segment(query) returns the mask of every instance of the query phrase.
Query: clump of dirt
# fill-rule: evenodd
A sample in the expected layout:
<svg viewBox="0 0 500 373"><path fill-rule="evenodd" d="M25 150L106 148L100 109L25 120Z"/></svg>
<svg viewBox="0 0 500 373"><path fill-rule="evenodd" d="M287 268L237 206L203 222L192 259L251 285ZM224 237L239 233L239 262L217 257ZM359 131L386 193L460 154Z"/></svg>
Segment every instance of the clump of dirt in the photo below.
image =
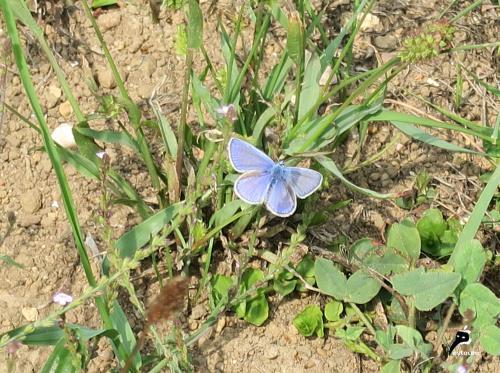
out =
<svg viewBox="0 0 500 373"><path fill-rule="evenodd" d="M0 127L0 253L12 258L24 268L0 264L0 306L3 310L0 333L41 318L56 309L51 302L52 294L61 289L78 296L87 286L77 255L50 160L40 149L42 143L38 135L12 114L5 112ZM334 337L310 339L300 336L290 322L307 304L321 304L324 300L319 295L308 294L284 298L272 297L270 319L263 327L254 327L229 315L221 317L212 332L200 339L192 352L193 363L197 371L240 372L242 365L250 371L378 371L378 365L352 352ZM149 99L153 93L163 112L174 124L178 121L184 63L174 52L176 31L183 19L180 13L162 13L160 25L152 24L147 6L128 4L117 8L102 11L98 22L132 97L147 109ZM439 206L448 216L467 217L482 186L477 177L488 168L476 157L453 154L412 141L402 134L399 139L378 162L347 175L356 185L384 192L401 192L410 189L418 172L425 169L433 178L432 185L439 193L433 204ZM94 34L78 3L62 22L41 22L48 39L60 57L59 61L84 112L91 113L98 111L99 102L87 83L95 80L99 94L105 94L117 88ZM428 107L410 93L419 95L448 109L453 107L456 66L462 64L482 78L493 78L498 61L484 50L440 57L428 63L413 65L389 85L387 105L406 112L427 113ZM383 1L375 6L355 45L356 68L372 67L378 58L384 60L394 56L409 28L417 28L430 21L447 5L444 1L422 0L413 4ZM333 179L330 189L320 194L324 204L353 199L349 207L332 213L328 224L313 230L306 244L321 246L345 236L352 242L360 237L371 237L383 240L386 226L410 214L418 218L418 211L409 212L388 201L375 201L354 193ZM74 119L71 107L59 87L54 73L26 33L32 74L51 128ZM65 165L83 229L101 245L100 234L96 220L101 192L99 183L83 178L70 165ZM493 26L497 18L494 7L484 5L463 21L457 34L457 44L493 42L499 30ZM469 78L465 78L461 105L456 112L471 120L492 124L499 105L484 97L484 89ZM118 147L106 146L113 167L120 170L145 199L154 195L146 171L131 152ZM7 58L4 101L28 118L32 115L12 59ZM17 369L21 372L40 371L51 349L23 347L17 353ZM375 153L399 134L390 126L381 126L371 131L362 156ZM110 221L116 238L139 221L132 208L113 207ZM105 340L99 343L90 372L108 372L114 365L112 351ZM90 303L68 314L67 321L97 327L99 322L94 304ZM348 2L336 1L323 4L326 16L325 23L338 25L350 9ZM215 20L209 19L205 26L204 41L210 56L220 58L219 43ZM357 141L354 132L334 156L341 166L353 158ZM199 303L186 318L186 329L195 330L207 315L206 303ZM484 355L476 371L497 372L499 360ZM279 58L280 35L278 30L268 57ZM471 138L449 139L471 147L481 147ZM138 290L142 300L156 287ZM133 329L140 331L141 321L131 317ZM153 149L161 147L149 132ZM97 128L113 124L96 122L91 125ZM498 238L492 238L492 249L498 249Z"/></svg>

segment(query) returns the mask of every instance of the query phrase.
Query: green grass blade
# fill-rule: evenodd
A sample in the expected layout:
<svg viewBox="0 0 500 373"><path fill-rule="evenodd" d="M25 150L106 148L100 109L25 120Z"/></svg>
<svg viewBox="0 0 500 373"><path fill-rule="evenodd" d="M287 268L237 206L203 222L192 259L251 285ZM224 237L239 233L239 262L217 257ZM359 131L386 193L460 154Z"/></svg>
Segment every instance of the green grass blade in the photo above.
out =
<svg viewBox="0 0 500 373"><path fill-rule="evenodd" d="M380 199L385 199L394 198L396 195L391 193L387 194L380 193L364 188L360 187L354 184L345 178L342 173L338 168L334 161L324 156L316 156L315 159L327 170L339 179L343 183L349 188L367 196Z"/></svg>
<svg viewBox="0 0 500 373"><path fill-rule="evenodd" d="M52 352L42 368L41 373L69 373L76 372L76 368L72 365L72 356L69 349L66 346L66 341L63 337L57 344L54 348Z"/></svg>
<svg viewBox="0 0 500 373"><path fill-rule="evenodd" d="M21 80L39 125L42 135L44 146L48 154L55 172L61 192L61 196L64 203L66 214L70 223L81 263L83 267L87 280L90 286L95 287L97 283L93 273L85 247L82 230L78 218L72 196L62 165L56 146L51 138L49 129L45 120L44 114L36 93L26 61L22 49L13 13L7 0L0 0L0 5L2 9L9 36L11 40L13 52ZM107 328L111 328L112 325L106 305L102 297L96 297L96 304L102 319ZM125 358L124 352L118 342L117 346L120 357Z"/></svg>
<svg viewBox="0 0 500 373"><path fill-rule="evenodd" d="M479 198L474 208L455 245L455 251L450 255L449 263L453 263L456 259L455 259L459 252L460 248L475 238L475 236L480 226L484 216L492 199L500 185L500 164L498 164L494 172L490 177Z"/></svg>
<svg viewBox="0 0 500 373"><path fill-rule="evenodd" d="M137 153L139 153L139 149L136 141L132 138L125 132L119 132L107 130L98 131L85 127L78 127L74 129L80 133L95 140L101 141L107 143L114 144L118 144L126 146L133 150Z"/></svg>
<svg viewBox="0 0 500 373"><path fill-rule="evenodd" d="M421 141L429 145L438 147L449 151L480 155L486 155L454 144L438 138L429 134L422 130L410 124L396 121L390 121L393 125L408 136L419 141Z"/></svg>
<svg viewBox="0 0 500 373"><path fill-rule="evenodd" d="M120 257L133 257L135 251L148 243L152 236L156 235L164 226L172 221L179 213L183 203L177 203L165 208L136 226L121 236L116 242L116 247L120 252Z"/></svg>

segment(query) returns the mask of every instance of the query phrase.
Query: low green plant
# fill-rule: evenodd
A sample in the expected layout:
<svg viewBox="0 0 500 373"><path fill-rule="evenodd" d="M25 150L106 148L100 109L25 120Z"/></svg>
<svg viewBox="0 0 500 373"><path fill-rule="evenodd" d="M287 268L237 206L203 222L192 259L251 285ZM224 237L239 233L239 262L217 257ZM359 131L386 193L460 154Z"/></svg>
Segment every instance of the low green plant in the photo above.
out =
<svg viewBox="0 0 500 373"><path fill-rule="evenodd" d="M351 200L335 202L332 206L318 204L317 194L299 205L297 216L277 224L260 206L252 206L234 197L232 188L237 176L227 159L226 147L231 136L244 138L276 159L286 157L287 166L305 162L325 175L325 189L336 179L357 193L380 199L396 198L396 194L376 192L353 184L345 175L379 160L385 150L342 167L330 156L345 140L353 128L366 140L368 124L388 121L408 136L448 150L484 156L494 165L497 159L494 147L482 153L441 140L422 131L415 125L458 131L476 136L489 145L497 146L498 130L464 122L454 125L384 109L383 104L388 83L404 69L428 55L452 52L447 43L453 29L430 26L428 34L407 43L403 52L382 65L355 75L352 70L352 47L362 23L376 1L370 0L355 1L351 18L333 39L310 2L301 0L293 11L275 2L244 3L235 16L230 31L222 21L218 23L223 64L216 64L203 45L203 12L195 0L185 1L185 24L178 30L176 51L185 63L179 121L171 125L153 96L148 102L152 119L146 119L142 107L133 102L86 0L80 2L93 28L118 89L110 94L95 91L99 104L94 115L84 115L44 35L24 1L0 0L20 76L36 117L37 125L11 108L11 112L41 134L57 177L67 215L89 286L76 300L43 319L0 335L0 347L15 343L55 346L42 371L75 371L87 368L90 359L89 346L107 337L116 357L116 367L121 370L158 372L167 369L175 373L193 370L186 351L227 311L255 325L263 325L269 316L269 294L289 295L296 291L318 291L331 299L324 310L312 304L292 321L303 335L322 337L329 329L350 349L384 362L384 371L399 368L403 360L415 368L433 354L417 327L418 312L437 311L448 298L453 299L440 332L440 342L456 306L463 316L470 310L474 313L473 337L487 352L496 353L498 301L478 279L489 257L478 241L473 240L500 182L499 166L492 172L473 212L464 228L429 211L415 225L409 218L391 226L384 246L367 239L356 242L347 253L348 258L326 251L317 256L305 255L299 261L294 258L312 226L326 222L328 215L348 205ZM134 270L148 262L152 266L156 281L162 286L178 272L185 276L194 273L200 278L194 301L206 292L211 312L197 330L186 334L176 325L168 335L161 335L154 324L147 321L150 312L138 296L133 279ZM39 43L75 113L73 132L78 149L68 150L53 143L27 65L18 32L20 25L27 27ZM67 162L83 175L99 182L102 197L96 214L106 254L97 271L93 271L84 243L82 231L61 161ZM147 171L156 200L147 202L101 153L101 143L130 148ZM141 221L116 240L108 217L117 203L133 207ZM65 313L95 300L103 325L95 329L65 323ZM126 302L145 320L153 348L146 354L123 309ZM373 313L360 309L382 293L391 319L385 330L373 326ZM275 64L268 69L264 61L271 31L281 27L287 38ZM214 250L223 250L236 258L236 271L225 275L213 271ZM433 199L427 176L417 175L417 205ZM423 252L441 259L450 255L448 263L428 270L418 264ZM237 48L248 21L252 23L252 39L243 53ZM372 333L383 352L381 357L361 338L364 332ZM273 252L258 245L262 236L280 248ZM110 127L100 131L93 129L95 119L106 119ZM158 134L161 150L154 152L148 133ZM187 121L190 108L196 114L196 127ZM202 58L200 69L192 67L196 57ZM357 146L359 153L364 152L364 139ZM268 265L254 266L255 260ZM313 38L319 33L321 44Z"/></svg>

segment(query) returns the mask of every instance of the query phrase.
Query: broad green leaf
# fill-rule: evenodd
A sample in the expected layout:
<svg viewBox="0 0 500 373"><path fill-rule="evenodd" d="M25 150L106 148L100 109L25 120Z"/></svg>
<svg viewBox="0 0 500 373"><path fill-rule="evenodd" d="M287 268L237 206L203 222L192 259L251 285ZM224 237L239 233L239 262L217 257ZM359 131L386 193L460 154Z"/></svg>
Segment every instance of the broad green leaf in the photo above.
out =
<svg viewBox="0 0 500 373"><path fill-rule="evenodd" d="M41 373L67 373L76 372L76 368L72 365L72 356L69 349L66 346L66 340L61 338L46 361L43 368L42 367Z"/></svg>
<svg viewBox="0 0 500 373"><path fill-rule="evenodd" d="M300 98L298 117L299 120L311 109L316 102L320 94L319 77L320 79L320 68L321 68L319 59L317 55L313 53L310 58L305 69Z"/></svg>
<svg viewBox="0 0 500 373"><path fill-rule="evenodd" d="M257 326L261 326L268 318L269 314L269 306L264 293L260 293L257 296L247 301L246 310L245 317L244 315L244 320L252 324Z"/></svg>
<svg viewBox="0 0 500 373"><path fill-rule="evenodd" d="M391 325L387 325L387 330L377 329L376 331L375 338L377 342L384 350L388 350L389 346L393 344L396 333L396 328Z"/></svg>
<svg viewBox="0 0 500 373"><path fill-rule="evenodd" d="M396 275L392 278L392 283L395 289L403 295L412 295L415 299L415 304L416 308L422 311L429 311L446 300L453 292L459 283L461 278L460 274L452 272L425 272L423 268L419 268L409 272Z"/></svg>
<svg viewBox="0 0 500 373"><path fill-rule="evenodd" d="M286 296L294 291L297 283L297 280L293 278L293 274L286 270L281 270L275 277L273 284L273 289L282 296Z"/></svg>
<svg viewBox="0 0 500 373"><path fill-rule="evenodd" d="M293 319L293 324L297 329L301 335L308 337L314 334L319 337L324 337L324 332L323 315L320 308L316 305L309 305Z"/></svg>
<svg viewBox="0 0 500 373"><path fill-rule="evenodd" d="M413 328L403 325L397 325L396 327L397 333L401 338L407 345L415 350L419 351L425 357L429 355L432 350L432 345L428 343L425 343L420 332Z"/></svg>
<svg viewBox="0 0 500 373"><path fill-rule="evenodd" d="M364 261L364 259L374 252L378 248L374 244L373 240L369 238L364 238L355 242L351 247L348 253L350 260L355 260Z"/></svg>
<svg viewBox="0 0 500 373"><path fill-rule="evenodd" d="M222 303L227 303L228 299L229 291L233 283L232 279L230 277L219 274L216 274L212 280L212 295L214 299L214 306L218 307L217 306Z"/></svg>
<svg viewBox="0 0 500 373"><path fill-rule="evenodd" d="M346 298L347 292L347 280L344 274L334 265L332 261L322 258L317 258L315 262L315 276L317 285L320 290L338 300L342 300Z"/></svg>
<svg viewBox="0 0 500 373"><path fill-rule="evenodd" d="M411 356L414 352L414 350L410 347L405 344L393 344L388 346L388 357L395 360L403 359L403 358Z"/></svg>
<svg viewBox="0 0 500 373"><path fill-rule="evenodd" d="M382 367L380 373L400 373L400 370L401 360L391 360Z"/></svg>
<svg viewBox="0 0 500 373"><path fill-rule="evenodd" d="M333 160L324 156L316 156L315 158L324 168L330 172L349 188L367 196L380 199L387 199L392 198L396 195L392 194L384 194L360 187L347 180L343 175Z"/></svg>
<svg viewBox="0 0 500 373"><path fill-rule="evenodd" d="M160 211L136 226L124 234L117 240L116 245L121 257L133 257L136 251L149 242L151 238L157 234L164 226L172 222L179 212L183 204L181 202L170 206Z"/></svg>
<svg viewBox="0 0 500 373"><path fill-rule="evenodd" d="M395 249L415 260L419 258L420 254L421 245L419 232L413 223L406 219L399 223L393 224L389 230L387 240L387 247Z"/></svg>
<svg viewBox="0 0 500 373"><path fill-rule="evenodd" d="M218 226L222 225L236 214L236 213L244 204L243 200L237 199L226 204L211 217L209 222L209 226Z"/></svg>
<svg viewBox="0 0 500 373"><path fill-rule="evenodd" d="M304 33L303 26L299 15L296 11L291 13L288 19L287 36L287 50L289 57L294 61L297 66L301 65L304 57Z"/></svg>
<svg viewBox="0 0 500 373"><path fill-rule="evenodd" d="M420 235L422 241L430 245L434 244L439 243L440 238L446 230L447 225L440 210L433 208L425 211L421 218L417 221L417 228Z"/></svg>
<svg viewBox="0 0 500 373"><path fill-rule="evenodd" d="M473 240L456 248L455 251L458 251L448 263L449 265L453 266L455 272L460 273L462 280L460 286L456 289L460 291L468 285L477 281L482 273L487 258L486 253L480 242L477 240Z"/></svg>
<svg viewBox="0 0 500 373"><path fill-rule="evenodd" d="M117 339L119 339L123 348L126 352L128 357L133 350L137 342L136 341L135 335L128 321L127 317L121 307L117 300L114 300L112 306L110 316L113 327L118 333ZM141 354L135 354L133 360L133 364L134 370L140 372L141 370L142 361ZM116 350L114 355L119 356ZM124 360L120 363L124 364Z"/></svg>
<svg viewBox="0 0 500 373"><path fill-rule="evenodd" d="M358 270L349 277L346 284L347 289L345 301L351 302L359 304L364 304L368 302L376 296L381 288L381 284L373 278L363 270Z"/></svg>
<svg viewBox="0 0 500 373"><path fill-rule="evenodd" d="M495 324L498 316L500 313L500 301L490 289L479 283L473 283L466 286L460 294L459 303L459 310L462 315L465 316L467 310L471 310L473 312L475 319L473 323L474 326L479 328L488 327Z"/></svg>
<svg viewBox="0 0 500 373"><path fill-rule="evenodd" d="M500 355L500 328L494 325L491 325L481 330L480 341L481 345L487 353L496 356Z"/></svg>
<svg viewBox="0 0 500 373"><path fill-rule="evenodd" d="M238 317L242 318L251 323L258 326L262 325L267 320L269 308L267 300L263 292L258 291L258 295L252 298L244 300L235 307L235 311ZM264 273L260 269L248 268L244 272L241 278L240 289L240 294L254 287L258 283L264 279Z"/></svg>
<svg viewBox="0 0 500 373"><path fill-rule="evenodd" d="M395 274L400 273L408 269L408 264L406 260L401 256L396 253L391 249L388 249L381 257L375 254L371 255L364 259L363 263L367 266L373 269L379 273L384 275Z"/></svg>
<svg viewBox="0 0 500 373"><path fill-rule="evenodd" d="M340 316L343 311L343 303L339 301L335 300L334 300L332 301L331 301L325 305L324 313L325 317L328 321L336 321L340 320Z"/></svg>
<svg viewBox="0 0 500 373"><path fill-rule="evenodd" d="M187 35L187 44L188 48L195 49L200 48L203 41L203 15L201 10L196 0L188 0L188 4L189 8L188 12Z"/></svg>

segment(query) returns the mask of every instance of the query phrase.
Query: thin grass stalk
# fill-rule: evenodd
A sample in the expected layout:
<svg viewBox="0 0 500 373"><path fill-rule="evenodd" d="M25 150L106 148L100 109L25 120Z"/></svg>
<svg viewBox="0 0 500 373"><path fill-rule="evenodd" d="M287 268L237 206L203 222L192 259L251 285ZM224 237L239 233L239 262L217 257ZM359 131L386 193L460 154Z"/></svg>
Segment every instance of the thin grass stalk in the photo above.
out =
<svg viewBox="0 0 500 373"><path fill-rule="evenodd" d="M44 117L42 108L38 99L24 55L17 30L14 17L7 0L0 0L0 5L2 9L7 27L8 33L11 40L13 53L20 75L21 80L35 115L39 123L44 146L48 154L57 177L66 213L71 226L78 254L88 282L90 286L95 287L97 282L93 274L89 259L84 245L83 234L78 218L70 189L62 167L60 158L55 145L50 135L50 132ZM103 295L96 298L96 305L106 328L112 329L113 325ZM126 354L122 346L118 340L111 339L117 348L120 358L125 359Z"/></svg>
<svg viewBox="0 0 500 373"><path fill-rule="evenodd" d="M126 109L129 115L130 120L134 128L137 141L143 160L148 170L153 187L158 191L159 191L161 187L157 169L140 125L141 114L139 109L133 102L129 96L123 81L116 66L102 34L88 4L87 0L83 0L82 2L86 15L90 22L99 41L104 54L109 65L112 71L113 75Z"/></svg>

